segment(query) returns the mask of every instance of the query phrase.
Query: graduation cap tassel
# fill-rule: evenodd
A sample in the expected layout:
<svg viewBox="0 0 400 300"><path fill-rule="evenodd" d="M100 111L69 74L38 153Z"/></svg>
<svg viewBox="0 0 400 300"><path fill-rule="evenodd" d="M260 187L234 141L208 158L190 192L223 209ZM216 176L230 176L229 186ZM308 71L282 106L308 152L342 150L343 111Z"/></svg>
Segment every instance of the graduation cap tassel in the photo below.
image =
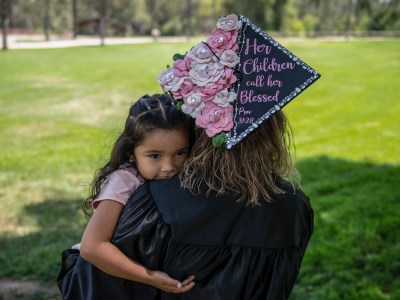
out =
<svg viewBox="0 0 400 300"><path fill-rule="evenodd" d="M206 44L208 43L202 41L203 44L206 45L216 58L220 61L220 59L217 55L209 45L210 44Z"/></svg>

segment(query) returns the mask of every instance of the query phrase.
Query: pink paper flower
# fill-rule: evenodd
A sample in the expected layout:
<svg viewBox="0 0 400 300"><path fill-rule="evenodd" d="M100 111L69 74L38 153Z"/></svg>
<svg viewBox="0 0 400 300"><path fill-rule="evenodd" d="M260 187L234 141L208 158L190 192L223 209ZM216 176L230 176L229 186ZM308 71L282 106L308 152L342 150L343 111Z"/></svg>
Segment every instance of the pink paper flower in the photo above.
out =
<svg viewBox="0 0 400 300"><path fill-rule="evenodd" d="M199 89L199 93L200 91L203 100L207 102L207 101L211 101L214 97L222 88L222 86L216 83L212 82L205 85L204 87L200 88Z"/></svg>
<svg viewBox="0 0 400 300"><path fill-rule="evenodd" d="M228 49L229 50L225 50L222 52L218 52L217 55L219 57L220 61L220 63L230 68L233 68L239 63L240 59L236 52Z"/></svg>
<svg viewBox="0 0 400 300"><path fill-rule="evenodd" d="M197 44L186 54L186 58L187 57L199 63L207 63L211 61L214 55L214 54L207 45L201 42Z"/></svg>
<svg viewBox="0 0 400 300"><path fill-rule="evenodd" d="M200 93L194 93L184 100L184 102L182 106L182 111L187 114L191 115L194 119L195 118L200 115L201 112L205 106L205 102L202 100L201 95Z"/></svg>
<svg viewBox="0 0 400 300"><path fill-rule="evenodd" d="M172 91L172 93L175 99L180 99L189 97L192 94L197 90L197 87L193 84L192 80L188 77L184 77L183 81L179 87L178 90L174 91Z"/></svg>
<svg viewBox="0 0 400 300"><path fill-rule="evenodd" d="M206 134L210 137L212 137L217 134L223 131L229 131L233 126L233 106L229 105L226 107L221 107L211 101L212 102L206 102L205 106L201 112L201 113L196 119L195 123L206 130Z"/></svg>
<svg viewBox="0 0 400 300"><path fill-rule="evenodd" d="M193 60L186 56L182 59L181 59L174 61L173 68L174 66L174 75L178 76L179 77L184 77L189 76L190 65Z"/></svg>
<svg viewBox="0 0 400 300"><path fill-rule="evenodd" d="M231 92L227 90L229 89L224 89L216 94L212 101L221 107L227 107L237 98L237 94L235 92Z"/></svg>
<svg viewBox="0 0 400 300"><path fill-rule="evenodd" d="M239 22L238 16L234 14L231 14L227 16L220 17L217 22L217 28L225 31L238 30L240 29L242 24L240 20Z"/></svg>
<svg viewBox="0 0 400 300"><path fill-rule="evenodd" d="M210 62L206 63L199 63L194 60L191 64L191 70L189 71L189 75L193 82L200 87L206 86L205 85L212 82L216 82L224 73L224 66L217 61L216 62L213 58Z"/></svg>
<svg viewBox="0 0 400 300"><path fill-rule="evenodd" d="M238 45L236 44L237 36L238 32L236 30L232 31L226 31L219 29L214 29L211 36L207 40L208 45L210 45L210 47L216 51L231 50L235 51L238 49Z"/></svg>
<svg viewBox="0 0 400 300"><path fill-rule="evenodd" d="M158 77L158 82L161 86L164 92L173 91L171 92L177 91L184 80L184 78L180 77L174 75L174 68L167 68L167 69L160 73Z"/></svg>
<svg viewBox="0 0 400 300"><path fill-rule="evenodd" d="M224 73L220 78L217 83L223 88L220 89L224 89L229 87L237 81L237 77L234 74L234 70L230 68L225 68Z"/></svg>

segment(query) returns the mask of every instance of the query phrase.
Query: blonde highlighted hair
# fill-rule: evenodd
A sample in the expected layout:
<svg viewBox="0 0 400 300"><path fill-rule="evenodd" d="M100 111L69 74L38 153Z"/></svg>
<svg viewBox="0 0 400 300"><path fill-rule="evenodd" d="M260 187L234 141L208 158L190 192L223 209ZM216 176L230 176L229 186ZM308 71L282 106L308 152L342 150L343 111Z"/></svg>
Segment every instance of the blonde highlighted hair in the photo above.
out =
<svg viewBox="0 0 400 300"><path fill-rule="evenodd" d="M291 129L283 112L279 111L258 128L253 134L242 141L232 150L228 150L224 147L216 148L212 146L212 139L206 135L204 129L196 128L196 141L191 151L190 157L185 163L184 168L180 175L182 186L189 189L193 194L203 193L205 185L207 195L213 192L222 195L229 193L236 195L238 201L245 201L249 204L257 204L262 199L271 202L273 194L283 194L277 183L282 180L287 180L297 186L299 182L299 175L293 165L292 156L294 152Z"/></svg>

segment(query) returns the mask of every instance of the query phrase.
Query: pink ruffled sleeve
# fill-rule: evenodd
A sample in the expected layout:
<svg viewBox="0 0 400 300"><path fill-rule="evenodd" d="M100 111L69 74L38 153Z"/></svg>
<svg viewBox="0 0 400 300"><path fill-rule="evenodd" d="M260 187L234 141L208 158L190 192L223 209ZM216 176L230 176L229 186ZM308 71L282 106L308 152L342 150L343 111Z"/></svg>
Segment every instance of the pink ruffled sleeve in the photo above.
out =
<svg viewBox="0 0 400 300"><path fill-rule="evenodd" d="M121 168L110 174L106 181L102 184L100 192L97 198L93 202L93 207L95 210L100 201L107 200L113 200L126 205L128 199L133 193L144 181L143 177L140 175L136 169L130 166L129 167L121 166Z"/></svg>

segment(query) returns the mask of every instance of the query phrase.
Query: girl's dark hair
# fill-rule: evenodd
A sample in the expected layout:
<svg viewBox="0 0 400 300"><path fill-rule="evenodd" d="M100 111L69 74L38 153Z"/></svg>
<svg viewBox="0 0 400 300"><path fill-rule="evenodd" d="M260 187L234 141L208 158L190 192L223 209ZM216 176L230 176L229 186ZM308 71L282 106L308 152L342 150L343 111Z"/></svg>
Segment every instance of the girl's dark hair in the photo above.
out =
<svg viewBox="0 0 400 300"><path fill-rule="evenodd" d="M89 196L82 205L82 209L87 216L91 216L92 210L92 203L99 193L102 184L112 172L120 168L122 164L129 162L135 147L139 145L143 140L146 134L157 129L164 129L168 130L177 129L183 129L188 131L190 139L195 135L192 133L193 125L190 116L185 114L176 107L174 102L170 96L166 94L156 94L151 96L146 95L137 100L130 108L124 129L116 141L111 152L110 158L106 164L95 172L94 178L90 186ZM194 142L190 140L190 146Z"/></svg>

